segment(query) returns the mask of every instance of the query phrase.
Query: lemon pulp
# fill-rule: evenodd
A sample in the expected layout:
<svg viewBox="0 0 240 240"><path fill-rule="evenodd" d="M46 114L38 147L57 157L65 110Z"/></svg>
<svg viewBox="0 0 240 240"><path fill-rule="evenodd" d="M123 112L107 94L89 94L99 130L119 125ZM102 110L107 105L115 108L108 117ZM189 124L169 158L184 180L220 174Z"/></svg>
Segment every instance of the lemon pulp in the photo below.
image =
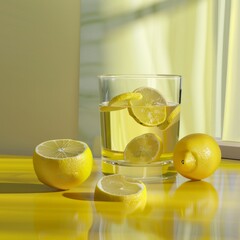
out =
<svg viewBox="0 0 240 240"><path fill-rule="evenodd" d="M159 125L165 121L166 119L166 105L167 105L166 101L162 95L155 89L148 87L141 87L133 91L136 93L140 93L143 97L140 99L135 100L137 99L130 100L130 105L132 106L128 109L130 114L136 121L145 126L155 126Z"/></svg>
<svg viewBox="0 0 240 240"><path fill-rule="evenodd" d="M124 153L124 160L128 162L135 163L148 163L159 160L163 150L163 144L161 138L155 134L151 133L147 133L136 137L129 142L126 147Z"/></svg>
<svg viewBox="0 0 240 240"><path fill-rule="evenodd" d="M102 177L98 182L95 189L95 200L102 201L122 202L126 206L131 208L135 208L140 205L141 205L142 200L144 203L146 200L146 188L144 183L140 181L121 175L115 174L117 175L111 175Z"/></svg>

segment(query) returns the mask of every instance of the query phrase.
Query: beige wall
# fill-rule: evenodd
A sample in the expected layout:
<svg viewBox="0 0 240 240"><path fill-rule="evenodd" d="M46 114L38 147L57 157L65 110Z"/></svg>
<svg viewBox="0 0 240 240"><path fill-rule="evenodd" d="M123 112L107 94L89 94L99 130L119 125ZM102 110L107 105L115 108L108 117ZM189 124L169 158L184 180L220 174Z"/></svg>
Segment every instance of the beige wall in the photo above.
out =
<svg viewBox="0 0 240 240"><path fill-rule="evenodd" d="M8 0L6 1L0 0L0 154L16 154L27 155L32 154L34 147L42 141L50 139L61 138L78 138L78 111L79 77L79 49L80 27L80 0Z"/></svg>

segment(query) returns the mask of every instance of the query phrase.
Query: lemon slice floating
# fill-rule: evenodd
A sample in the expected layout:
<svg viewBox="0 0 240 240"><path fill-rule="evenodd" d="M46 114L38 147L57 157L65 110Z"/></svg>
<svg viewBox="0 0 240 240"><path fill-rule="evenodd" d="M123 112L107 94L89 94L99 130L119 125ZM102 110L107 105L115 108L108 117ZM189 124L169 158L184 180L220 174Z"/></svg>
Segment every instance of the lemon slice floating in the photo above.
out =
<svg viewBox="0 0 240 240"><path fill-rule="evenodd" d="M178 105L170 114L167 118L166 121L159 125L159 128L163 131L167 130L170 127L176 123L180 120L180 105Z"/></svg>
<svg viewBox="0 0 240 240"><path fill-rule="evenodd" d="M112 98L108 104L109 105L103 105L100 107L100 111L103 112L114 111L123 109L129 107L129 101L132 100L139 100L143 97L142 96L140 93L128 92L127 93L123 93Z"/></svg>
<svg viewBox="0 0 240 240"><path fill-rule="evenodd" d="M51 187L64 190L72 188L82 183L88 178L91 173L93 161L93 159L91 151L87 144L83 142L69 139L60 139L56 140L50 140L42 143L37 146L34 153L33 158L33 164L35 172L39 180L43 183Z"/></svg>
<svg viewBox="0 0 240 240"><path fill-rule="evenodd" d="M216 170L220 163L221 159L221 152L220 148L215 140L210 136L206 134L198 133L194 133L196 134L191 134L186 136L179 141L176 145L174 151L173 159L175 168L179 173L185 177L190 179L197 180L203 179L209 176Z"/></svg>
<svg viewBox="0 0 240 240"><path fill-rule="evenodd" d="M124 160L128 162L135 163L149 163L154 161L159 160L163 150L163 143L160 137L159 137L155 134L151 133L147 133L136 137L129 142L126 147L124 153Z"/></svg>
<svg viewBox="0 0 240 240"><path fill-rule="evenodd" d="M159 125L165 121L166 119L166 101L162 95L156 90L152 88L146 87L141 87L135 90L134 89L134 93L139 93L143 96L142 97L141 99L133 99L129 101L131 106L131 108L129 108L129 112L132 117L138 122L143 125L148 126L155 126Z"/></svg>
<svg viewBox="0 0 240 240"><path fill-rule="evenodd" d="M122 202L126 206L130 208L136 208L136 206L141 205L142 205L142 202L146 202L146 188L144 183L140 181L121 175L108 175L110 176L105 176L100 179L97 184L95 190L95 200L100 201Z"/></svg>

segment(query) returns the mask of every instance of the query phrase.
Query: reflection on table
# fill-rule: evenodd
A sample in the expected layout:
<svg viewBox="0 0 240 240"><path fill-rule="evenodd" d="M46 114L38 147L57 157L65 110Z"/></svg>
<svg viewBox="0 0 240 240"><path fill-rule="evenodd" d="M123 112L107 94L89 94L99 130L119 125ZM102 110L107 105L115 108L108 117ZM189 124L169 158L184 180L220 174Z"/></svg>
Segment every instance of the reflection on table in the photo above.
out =
<svg viewBox="0 0 240 240"><path fill-rule="evenodd" d="M93 171L89 179L79 187L66 191L57 191L42 184L38 181L33 170L31 158L9 157L1 157L0 162L0 239L125 239L152 239L205 239L240 239L239 225L240 215L240 206L239 202L240 196L239 186L240 182L240 161L223 160L218 170L210 177L202 181L190 181L178 175L172 182L147 183L147 202L138 209L129 209L116 202L94 201L94 189L97 182L101 177L100 160L96 159Z"/></svg>

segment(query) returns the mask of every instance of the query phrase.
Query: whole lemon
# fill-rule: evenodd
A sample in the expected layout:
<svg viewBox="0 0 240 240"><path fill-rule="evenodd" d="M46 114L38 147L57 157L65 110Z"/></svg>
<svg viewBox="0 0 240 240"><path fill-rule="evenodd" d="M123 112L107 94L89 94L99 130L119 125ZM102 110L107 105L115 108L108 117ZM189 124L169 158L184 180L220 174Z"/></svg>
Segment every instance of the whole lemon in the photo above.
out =
<svg viewBox="0 0 240 240"><path fill-rule="evenodd" d="M200 133L191 134L186 136L179 141L176 145L174 151L173 157L174 165L178 173L187 178L194 180L200 180L205 178L211 175L216 170L219 165L221 161L221 151L219 146L213 137L206 134Z"/></svg>

